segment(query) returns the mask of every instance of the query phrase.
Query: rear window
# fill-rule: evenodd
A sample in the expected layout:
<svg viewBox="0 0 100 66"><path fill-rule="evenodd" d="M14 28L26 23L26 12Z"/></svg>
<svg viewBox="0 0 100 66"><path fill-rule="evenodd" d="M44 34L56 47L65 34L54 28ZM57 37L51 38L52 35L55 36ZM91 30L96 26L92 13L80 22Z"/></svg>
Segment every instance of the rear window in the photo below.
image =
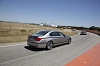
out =
<svg viewBox="0 0 100 66"><path fill-rule="evenodd" d="M36 34L44 35L48 33L48 31L41 31L37 33Z"/></svg>
<svg viewBox="0 0 100 66"><path fill-rule="evenodd" d="M86 30L82 30L82 32L86 32Z"/></svg>
<svg viewBox="0 0 100 66"><path fill-rule="evenodd" d="M50 31L42 31L38 32L35 34L33 35L36 36L43 36L49 32Z"/></svg>

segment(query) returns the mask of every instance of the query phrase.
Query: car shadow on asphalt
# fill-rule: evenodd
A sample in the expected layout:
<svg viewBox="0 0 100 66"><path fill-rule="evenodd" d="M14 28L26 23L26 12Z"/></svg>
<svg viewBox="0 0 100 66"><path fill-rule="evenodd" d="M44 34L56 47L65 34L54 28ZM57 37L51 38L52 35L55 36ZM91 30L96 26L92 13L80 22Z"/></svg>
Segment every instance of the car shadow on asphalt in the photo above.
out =
<svg viewBox="0 0 100 66"><path fill-rule="evenodd" d="M32 51L49 51L45 48L37 48L30 46L24 46L25 49ZM66 45L70 45L68 44L64 43L66 44L62 44L54 46L53 48L55 48Z"/></svg>
<svg viewBox="0 0 100 66"><path fill-rule="evenodd" d="M63 43L65 44L62 44L54 46L54 48L56 48L61 46L70 45L67 43Z"/></svg>
<svg viewBox="0 0 100 66"><path fill-rule="evenodd" d="M30 46L24 46L25 49L32 51L44 51L46 49L42 48L37 48Z"/></svg>

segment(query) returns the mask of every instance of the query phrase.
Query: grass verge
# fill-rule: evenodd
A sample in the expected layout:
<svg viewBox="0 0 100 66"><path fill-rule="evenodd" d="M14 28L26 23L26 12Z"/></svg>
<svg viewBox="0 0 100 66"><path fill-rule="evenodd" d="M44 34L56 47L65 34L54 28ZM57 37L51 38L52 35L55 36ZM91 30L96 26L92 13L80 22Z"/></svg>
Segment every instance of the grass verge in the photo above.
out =
<svg viewBox="0 0 100 66"><path fill-rule="evenodd" d="M44 30L42 29L49 30L55 30L60 31L64 33L66 35L72 36L78 34L76 31L73 31L69 29L61 29L50 27L45 27L37 25L23 24L18 23L14 23L0 22L0 45L7 43L11 43L18 42L26 41L28 37L29 34L32 34L40 30Z"/></svg>
<svg viewBox="0 0 100 66"><path fill-rule="evenodd" d="M9 43L19 42L26 41L28 37L28 35L25 35L21 36L9 36L5 37L4 35L4 37L0 37L0 44ZM62 32L66 35L70 35L71 36L79 34L78 33L74 31L72 32Z"/></svg>

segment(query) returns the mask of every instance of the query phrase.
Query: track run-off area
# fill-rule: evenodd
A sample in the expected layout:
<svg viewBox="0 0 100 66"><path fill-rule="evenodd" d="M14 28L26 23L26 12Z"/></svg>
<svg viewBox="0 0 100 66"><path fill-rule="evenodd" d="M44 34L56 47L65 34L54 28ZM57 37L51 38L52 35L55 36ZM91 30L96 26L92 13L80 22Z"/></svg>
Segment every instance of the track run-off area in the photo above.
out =
<svg viewBox="0 0 100 66"><path fill-rule="evenodd" d="M100 66L100 62L99 64L100 58L100 51L99 53L100 47L100 36L99 36L95 34L89 33L86 35L82 35L72 36L72 43L68 45L69 44L65 44L58 46L54 47L52 50L38 49L36 49L27 45L25 41L25 43L18 44L14 46L12 46L0 47L0 66Z"/></svg>

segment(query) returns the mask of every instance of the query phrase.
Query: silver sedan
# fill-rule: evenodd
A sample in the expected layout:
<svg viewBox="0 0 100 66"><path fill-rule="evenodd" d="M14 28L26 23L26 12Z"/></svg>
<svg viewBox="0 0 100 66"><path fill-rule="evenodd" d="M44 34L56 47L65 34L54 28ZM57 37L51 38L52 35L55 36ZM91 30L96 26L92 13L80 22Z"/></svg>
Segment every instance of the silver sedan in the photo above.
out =
<svg viewBox="0 0 100 66"><path fill-rule="evenodd" d="M58 31L44 30L42 30L34 34L28 36L27 43L29 46L33 46L37 48L45 48L49 50L51 50L54 46L66 43L70 44L71 42L71 37L70 36L66 36L62 33Z"/></svg>

